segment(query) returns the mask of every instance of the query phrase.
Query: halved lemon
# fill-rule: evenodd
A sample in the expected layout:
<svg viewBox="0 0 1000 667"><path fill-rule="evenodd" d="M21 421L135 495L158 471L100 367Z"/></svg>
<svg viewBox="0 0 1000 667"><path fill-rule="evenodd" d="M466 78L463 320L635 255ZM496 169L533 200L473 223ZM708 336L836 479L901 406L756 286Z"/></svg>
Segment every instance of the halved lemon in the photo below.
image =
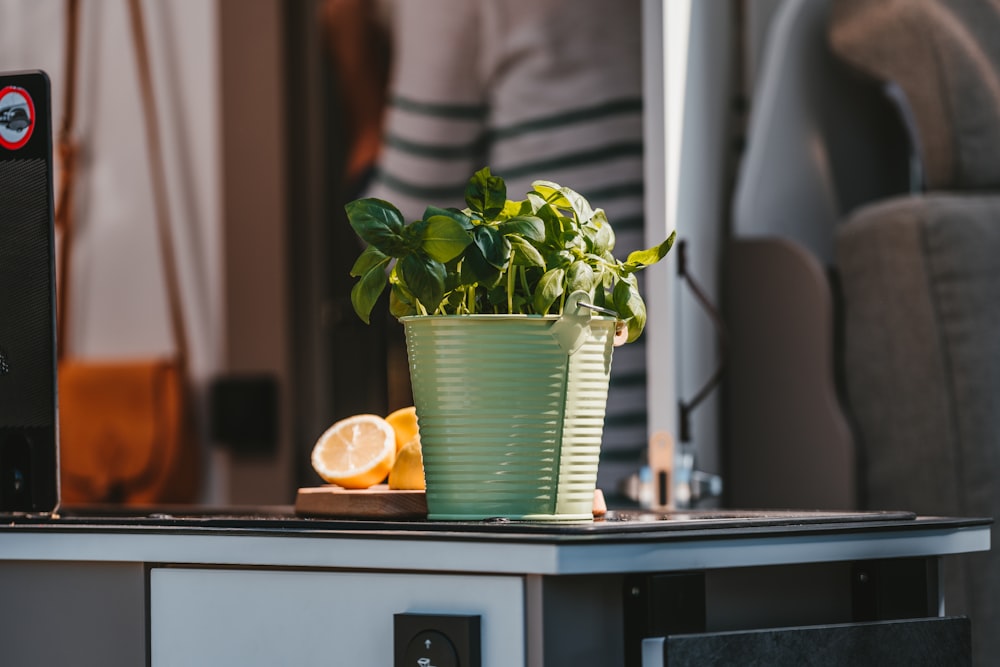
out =
<svg viewBox="0 0 1000 667"><path fill-rule="evenodd" d="M407 490L425 490L426 486L422 455L421 443L419 437L415 437L400 450L388 477L388 485L390 489Z"/></svg>
<svg viewBox="0 0 1000 667"><path fill-rule="evenodd" d="M362 413L336 422L319 437L312 452L311 460L313 468L326 482L350 489L364 489L383 481L393 466L396 453L395 433L392 426L384 419L376 415Z"/></svg>
<svg viewBox="0 0 1000 667"><path fill-rule="evenodd" d="M404 446L416 437L419 437L419 432L415 406L409 406L397 410L391 413L386 417L386 421L393 427L396 438L396 448L397 454L401 451Z"/></svg>

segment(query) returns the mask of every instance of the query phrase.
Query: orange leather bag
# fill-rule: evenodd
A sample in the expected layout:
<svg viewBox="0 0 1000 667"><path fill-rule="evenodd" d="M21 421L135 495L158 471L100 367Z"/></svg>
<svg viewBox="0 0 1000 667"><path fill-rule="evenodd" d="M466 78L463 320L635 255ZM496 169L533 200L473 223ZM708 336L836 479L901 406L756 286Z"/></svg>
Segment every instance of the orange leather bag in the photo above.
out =
<svg viewBox="0 0 1000 667"><path fill-rule="evenodd" d="M200 455L192 417L187 366L187 344L168 217L161 155L141 8L136 0L128 0L146 122L159 240L165 273L172 331L177 353L165 358L102 361L70 358L66 353L69 312L69 273L73 236L72 212L76 147L72 135L76 83L75 76L78 33L78 0L68 0L65 111L59 141L62 176L55 223L61 234L58 339L60 345L58 370L61 498L63 504L109 503L135 505L194 502L198 496Z"/></svg>
<svg viewBox="0 0 1000 667"><path fill-rule="evenodd" d="M193 502L196 498L198 460L187 408L183 373L173 359L152 359L115 362L68 360L59 365L61 481L63 504L102 503L120 503L134 505Z"/></svg>

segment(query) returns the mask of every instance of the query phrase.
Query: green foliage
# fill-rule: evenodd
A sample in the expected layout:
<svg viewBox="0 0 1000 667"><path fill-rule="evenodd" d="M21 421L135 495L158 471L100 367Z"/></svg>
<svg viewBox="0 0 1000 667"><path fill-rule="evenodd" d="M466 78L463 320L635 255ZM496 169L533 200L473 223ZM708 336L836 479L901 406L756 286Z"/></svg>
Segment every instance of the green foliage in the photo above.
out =
<svg viewBox="0 0 1000 667"><path fill-rule="evenodd" d="M628 325L630 342L640 335L645 325L646 309L634 273L661 260L673 246L674 232L659 246L631 253L623 263L612 256L616 237L602 209L594 209L584 197L570 189L548 181L535 181L523 201L508 200L505 181L485 168L472 175L465 192L466 210L427 207L422 220L405 224L401 212L389 202L372 198L353 201L345 207L352 228L368 245L350 271L358 280L351 293L353 307L364 322L369 322L371 310L386 286L390 285L390 312L397 317L412 315L497 313L538 314L561 313L565 296L580 289L589 292L594 305L613 308Z"/></svg>

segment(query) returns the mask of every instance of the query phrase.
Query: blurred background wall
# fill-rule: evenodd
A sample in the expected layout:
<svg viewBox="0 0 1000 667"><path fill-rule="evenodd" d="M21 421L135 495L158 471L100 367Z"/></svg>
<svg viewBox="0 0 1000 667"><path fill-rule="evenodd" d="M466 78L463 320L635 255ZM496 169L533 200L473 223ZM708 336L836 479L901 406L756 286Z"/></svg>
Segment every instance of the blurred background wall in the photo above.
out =
<svg viewBox="0 0 1000 667"><path fill-rule="evenodd" d="M283 43L281 4L277 1L165 2L143 1L160 123L170 205L196 388L202 397L209 380L223 373L264 371L286 376L287 358L284 162ZM77 136L81 147L76 213L78 222L73 271L73 326L66 342L72 355L89 358L129 358L169 354L172 349L161 268L156 240L150 178L133 48L125 1L82 2L78 62ZM52 81L54 132L61 124L65 79L65 3L61 0L4 0L0 5L0 69L44 69ZM238 461L218 447L205 448L205 502L288 502L291 474L287 437L276 454L265 461Z"/></svg>
<svg viewBox="0 0 1000 667"><path fill-rule="evenodd" d="M208 503L270 504L291 502L298 485L315 483L307 455L316 437L333 419L359 412L387 412L406 399L395 393L391 376L400 361L386 358L386 323L363 326L350 310L348 269L358 247L341 215L344 138L319 16L323 0L143 0L166 160L167 181L205 443L203 500ZM168 354L171 347L155 231L143 125L125 0L83 0L79 62L78 139L83 143L77 200L79 227L73 274L75 321L67 343L72 354L97 358ZM674 226L689 243L689 265L716 302L732 175L739 152L739 123L767 22L780 0L690 2L681 17L662 0L644 0L644 25L647 129L649 239ZM650 277L650 427L676 432L676 400L690 397L713 370L718 352L711 323L677 283L673 258ZM52 80L55 130L60 126L64 80L64 0L0 0L0 70L45 69ZM207 399L213 381L263 374L278 384L277 439L264 452L248 453L209 438ZM720 470L718 398L715 394L693 416L700 468ZM676 157L667 180L668 127Z"/></svg>

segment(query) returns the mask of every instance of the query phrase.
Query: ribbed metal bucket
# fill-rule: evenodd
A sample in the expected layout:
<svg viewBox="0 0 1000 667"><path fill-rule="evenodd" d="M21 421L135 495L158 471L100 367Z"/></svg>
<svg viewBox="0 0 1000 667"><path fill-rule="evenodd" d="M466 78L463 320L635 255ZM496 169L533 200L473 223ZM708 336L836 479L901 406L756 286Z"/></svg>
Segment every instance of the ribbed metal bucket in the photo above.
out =
<svg viewBox="0 0 1000 667"><path fill-rule="evenodd" d="M433 520L478 520L496 517L522 520L591 521L604 420L615 325L614 318L585 315L573 317L492 315L404 317L412 385L423 450L429 518Z"/></svg>

